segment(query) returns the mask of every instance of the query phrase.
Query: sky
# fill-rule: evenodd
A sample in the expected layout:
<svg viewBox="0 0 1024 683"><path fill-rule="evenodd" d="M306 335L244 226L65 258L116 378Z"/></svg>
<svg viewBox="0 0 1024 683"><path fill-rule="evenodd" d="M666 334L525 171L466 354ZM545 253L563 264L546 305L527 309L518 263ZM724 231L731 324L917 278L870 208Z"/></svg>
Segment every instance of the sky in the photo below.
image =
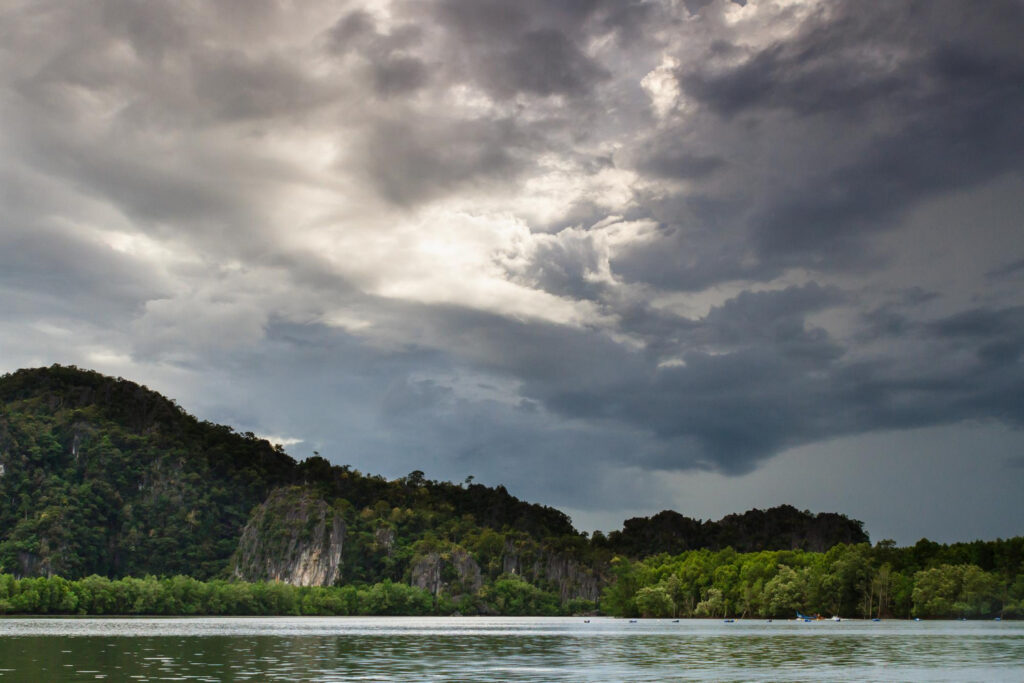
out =
<svg viewBox="0 0 1024 683"><path fill-rule="evenodd" d="M561 508L585 531L619 529L623 519L669 508L702 520L782 504L860 518L873 539L958 541L1024 535L1024 48L1024 5L1017 0L951 1L507 0L244 1L0 0L0 372L61 362L129 378L174 398L191 414L269 438L300 460L313 454L391 479L420 469L431 479L503 484L517 497Z"/></svg>

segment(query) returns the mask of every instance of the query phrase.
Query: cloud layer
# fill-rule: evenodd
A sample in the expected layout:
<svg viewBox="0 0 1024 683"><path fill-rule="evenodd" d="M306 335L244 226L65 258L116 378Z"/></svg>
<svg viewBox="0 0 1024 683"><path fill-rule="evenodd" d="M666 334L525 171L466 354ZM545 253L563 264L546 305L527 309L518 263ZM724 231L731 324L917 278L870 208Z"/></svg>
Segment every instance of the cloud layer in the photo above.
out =
<svg viewBox="0 0 1024 683"><path fill-rule="evenodd" d="M141 378L210 417L289 440L300 458L315 448L334 459L393 476L418 468L435 477L505 482L521 495L580 511L633 509L637 499L690 511L665 479L697 472L750 476L781 453L894 430L993 428L1024 448L1024 288L1024 134L1023 9L1019 2L730 2L437 0L294 4L271 0L167 5L105 0L91 3L5 2L0 30L0 337L5 369L61 361ZM991 459L987 468L1022 484L1023 470Z"/></svg>

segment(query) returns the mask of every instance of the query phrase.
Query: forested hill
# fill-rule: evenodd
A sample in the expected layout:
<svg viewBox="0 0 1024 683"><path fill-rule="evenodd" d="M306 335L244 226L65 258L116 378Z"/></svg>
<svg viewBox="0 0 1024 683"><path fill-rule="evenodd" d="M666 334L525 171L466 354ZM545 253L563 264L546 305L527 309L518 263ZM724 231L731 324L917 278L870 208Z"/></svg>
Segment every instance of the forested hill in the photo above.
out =
<svg viewBox="0 0 1024 683"><path fill-rule="evenodd" d="M252 434L236 434L231 428L197 420L168 399L136 383L70 367L53 367L17 371L0 379L0 570L23 575L50 574L77 577L95 573L110 576L178 573L204 578L225 573L250 513L276 488L304 484L351 518L349 526L359 526L357 517L382 516L400 508L408 523L446 535L451 524L472 515L473 527L508 528L532 538L578 537L567 516L556 509L522 502L503 489L427 481L419 471L394 482L334 465L317 456L301 463ZM349 543L351 552L372 550ZM432 511L416 521L414 511Z"/></svg>
<svg viewBox="0 0 1024 683"><path fill-rule="evenodd" d="M519 582L565 603L575 600L595 602L611 577L610 564L616 554L636 558L697 548L753 550L820 549L867 540L860 523L838 515L815 515L785 507L730 516L718 522L699 522L670 511L626 522L623 530L588 538L574 529L564 512L519 500L503 488L432 481L418 471L392 481L315 457L299 462L262 439L192 417L170 400L133 382L71 367L54 366L20 371L0 377L0 572L21 576L108 577L182 574L198 578L276 579L304 585L402 583L449 598L484 595L500 580Z"/></svg>
<svg viewBox="0 0 1024 683"><path fill-rule="evenodd" d="M863 528L863 523L835 513L812 514L786 505L767 510L751 510L741 514L728 515L719 521L702 521L689 518L670 510L663 511L651 517L633 518L625 520L623 530L610 533L607 540L608 547L619 553L637 557L661 553L677 554L689 550L705 548L715 550L730 547L740 552L799 549L822 552L839 543L866 543L869 539Z"/></svg>

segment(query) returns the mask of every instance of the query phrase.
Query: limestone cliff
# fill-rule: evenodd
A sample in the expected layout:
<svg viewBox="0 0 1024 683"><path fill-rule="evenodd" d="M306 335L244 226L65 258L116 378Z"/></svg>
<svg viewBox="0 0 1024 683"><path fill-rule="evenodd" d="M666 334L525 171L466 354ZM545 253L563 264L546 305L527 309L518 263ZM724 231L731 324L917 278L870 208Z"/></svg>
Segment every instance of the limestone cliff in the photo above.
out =
<svg viewBox="0 0 1024 683"><path fill-rule="evenodd" d="M474 594L482 588L483 582L480 568L469 552L460 547L453 547L450 551L443 553L434 551L426 553L416 558L411 565L411 585L429 591L435 595L444 592L451 595Z"/></svg>
<svg viewBox="0 0 1024 683"><path fill-rule="evenodd" d="M514 574L538 585L547 585L557 592L562 602L577 598L595 601L599 599L601 590L606 583L595 571L593 567L585 565L566 553L534 548L525 549L506 542L502 556L502 566L504 573Z"/></svg>
<svg viewBox="0 0 1024 683"><path fill-rule="evenodd" d="M500 553L497 566L491 571L492 580L499 573L516 575L536 585L555 592L563 602L579 598L592 601L598 600L606 580L599 576L592 567L583 564L569 554L550 550L534 544L506 542ZM478 592L484 583L484 577L479 564L469 552L458 546L451 546L446 551L435 550L418 555L411 564L410 585L429 591L435 595L442 593L455 597Z"/></svg>
<svg viewBox="0 0 1024 683"><path fill-rule="evenodd" d="M341 556L346 528L341 515L309 488L294 486L276 489L268 496L267 500L255 509L244 529L232 563L234 576L249 581L279 581L302 586L335 584L341 577Z"/></svg>

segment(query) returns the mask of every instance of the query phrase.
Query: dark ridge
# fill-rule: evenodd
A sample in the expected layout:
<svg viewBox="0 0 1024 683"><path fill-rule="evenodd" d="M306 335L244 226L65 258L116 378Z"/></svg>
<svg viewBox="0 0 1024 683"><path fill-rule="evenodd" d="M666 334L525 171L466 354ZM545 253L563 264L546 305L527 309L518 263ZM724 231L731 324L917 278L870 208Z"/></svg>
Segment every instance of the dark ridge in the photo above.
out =
<svg viewBox="0 0 1024 683"><path fill-rule="evenodd" d="M616 552L636 557L661 553L677 554L685 551L705 548L715 550L731 547L739 552L798 549L822 552L840 543L851 544L868 542L868 536L863 529L863 523L836 513L821 513L815 514L786 505L765 510L753 509L744 513L727 515L717 522L695 520L670 510L663 511L651 517L633 518L626 520L622 530L610 533L607 538L607 546Z"/></svg>

